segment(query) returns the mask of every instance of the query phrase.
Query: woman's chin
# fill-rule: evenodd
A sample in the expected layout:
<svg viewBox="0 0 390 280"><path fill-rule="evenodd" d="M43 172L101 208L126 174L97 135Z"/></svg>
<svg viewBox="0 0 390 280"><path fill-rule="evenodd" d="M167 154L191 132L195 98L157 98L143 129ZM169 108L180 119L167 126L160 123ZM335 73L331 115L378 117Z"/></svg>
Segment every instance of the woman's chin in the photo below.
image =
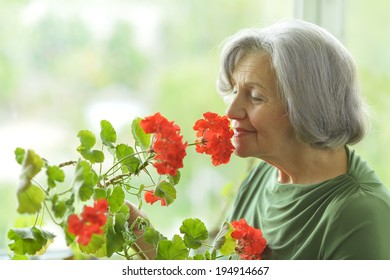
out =
<svg viewBox="0 0 390 280"><path fill-rule="evenodd" d="M244 158L252 156L244 149L237 147L236 147L234 151L234 154L239 157Z"/></svg>

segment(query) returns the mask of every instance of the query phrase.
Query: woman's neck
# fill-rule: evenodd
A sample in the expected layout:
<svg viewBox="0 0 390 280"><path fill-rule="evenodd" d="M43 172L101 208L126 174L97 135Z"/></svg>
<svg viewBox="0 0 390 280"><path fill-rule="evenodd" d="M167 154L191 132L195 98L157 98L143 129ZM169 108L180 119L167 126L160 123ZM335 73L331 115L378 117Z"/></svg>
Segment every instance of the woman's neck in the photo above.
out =
<svg viewBox="0 0 390 280"><path fill-rule="evenodd" d="M284 151L283 157L268 162L279 170L279 182L282 184L294 183L295 184L308 184L319 183L336 177L340 175L345 174L348 170L348 159L345 147L341 147L334 150L313 148L313 147L307 145L303 145L297 149L293 149L289 152Z"/></svg>

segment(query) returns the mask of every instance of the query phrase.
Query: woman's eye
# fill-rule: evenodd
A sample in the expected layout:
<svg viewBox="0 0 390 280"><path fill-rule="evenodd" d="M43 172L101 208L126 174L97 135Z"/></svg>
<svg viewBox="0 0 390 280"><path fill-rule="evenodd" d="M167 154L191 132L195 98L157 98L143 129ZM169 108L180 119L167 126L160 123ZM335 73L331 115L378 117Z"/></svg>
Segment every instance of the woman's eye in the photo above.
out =
<svg viewBox="0 0 390 280"><path fill-rule="evenodd" d="M251 97L252 100L257 101L264 101L264 97L258 93L252 93L250 97Z"/></svg>

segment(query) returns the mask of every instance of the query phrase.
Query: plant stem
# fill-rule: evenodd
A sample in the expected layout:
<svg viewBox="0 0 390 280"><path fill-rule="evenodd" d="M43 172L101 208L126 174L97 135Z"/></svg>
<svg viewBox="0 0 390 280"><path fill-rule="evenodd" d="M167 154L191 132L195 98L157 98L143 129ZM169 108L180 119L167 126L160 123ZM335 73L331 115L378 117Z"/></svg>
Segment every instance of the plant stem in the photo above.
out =
<svg viewBox="0 0 390 280"><path fill-rule="evenodd" d="M70 187L70 188L60 193L58 193L59 196L63 195L69 192L71 192L75 189L72 187Z"/></svg>
<svg viewBox="0 0 390 280"><path fill-rule="evenodd" d="M102 185L103 184L98 184L99 187L104 188L108 187L109 185L114 184L121 180L122 180L127 177L129 177L134 173L128 172L130 173L121 174L116 176L112 178L108 181Z"/></svg>
<svg viewBox="0 0 390 280"><path fill-rule="evenodd" d="M48 208L48 207L45 202L44 205L46 209L49 214L50 217L55 224L59 226L62 226L61 223L57 222L53 216L52 215L49 209Z"/></svg>
<svg viewBox="0 0 390 280"><path fill-rule="evenodd" d="M33 226L35 227L38 221L39 215L39 211L36 215L36 216Z"/></svg>
<svg viewBox="0 0 390 280"><path fill-rule="evenodd" d="M214 248L214 246L210 244L204 243L202 243L202 247L203 246L210 248Z"/></svg>
<svg viewBox="0 0 390 280"><path fill-rule="evenodd" d="M134 173L131 172L123 174L120 174L110 179L110 180L103 184L98 183L98 186L102 188L104 188L108 187L108 186L116 183L121 180L122 180L127 177L129 177L134 174L138 174L143 170L150 176L146 169L145 169L149 164L149 160L154 156L149 156L137 169ZM104 175L105 176L112 170L122 161L137 154L144 153L145 151L141 152L135 153L134 154L127 156L123 158L112 166Z"/></svg>
<svg viewBox="0 0 390 280"><path fill-rule="evenodd" d="M109 172L113 170L114 168L127 159L136 155L137 155L145 153L149 153L149 151L140 151L124 157L117 162L109 169L103 174L103 177L107 176Z"/></svg>
<svg viewBox="0 0 390 280"><path fill-rule="evenodd" d="M187 147L191 146L195 146L201 144L203 144L202 140L201 142L196 142L188 144L187 143Z"/></svg>
<svg viewBox="0 0 390 280"><path fill-rule="evenodd" d="M72 165L78 164L77 163L77 161L68 161L63 163L62 163L57 166L60 168L67 166Z"/></svg>

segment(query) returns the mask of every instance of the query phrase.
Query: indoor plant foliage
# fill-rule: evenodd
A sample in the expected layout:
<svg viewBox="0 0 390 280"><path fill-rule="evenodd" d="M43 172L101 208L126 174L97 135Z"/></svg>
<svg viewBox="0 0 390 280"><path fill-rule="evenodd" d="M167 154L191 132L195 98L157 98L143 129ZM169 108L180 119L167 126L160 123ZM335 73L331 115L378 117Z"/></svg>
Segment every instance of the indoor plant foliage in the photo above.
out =
<svg viewBox="0 0 390 280"><path fill-rule="evenodd" d="M157 113L148 117L134 119L131 126L133 145L117 142L117 134L110 122L106 120L100 121L101 128L99 140L90 130L81 130L77 135L81 143L77 148L81 158L55 165L31 150L16 147L15 154L16 161L22 166L17 194L18 206L17 211L21 214L36 215L36 223L27 228L13 228L8 231L9 245L15 259L28 259L29 255L44 254L47 247L53 242L55 235L47 230L37 222L42 215L48 215L64 232L67 245L78 250L83 254L101 258L110 258L115 254L127 259L140 258L143 254L133 249L138 239L143 238L145 242L153 245L156 251L156 259L215 259L219 256L227 256L231 258L260 259L266 243L260 231L251 227L242 221L223 224L220 231L213 244L209 244L209 233L204 223L199 218L189 218L184 220L177 234L170 238L165 237L144 218L130 219L130 211L126 201L126 195L135 196L140 210L143 203L159 203L159 207L169 206L176 200L176 188L180 180L180 173L187 148L194 145L197 152L210 155L213 165L228 163L234 148L230 141L233 134L228 118L207 111L195 124L196 140L190 144L184 141L178 125ZM157 176L153 177L150 168L156 169ZM65 169L72 175L69 181L65 174ZM135 234L135 229L143 231L141 236Z"/></svg>

